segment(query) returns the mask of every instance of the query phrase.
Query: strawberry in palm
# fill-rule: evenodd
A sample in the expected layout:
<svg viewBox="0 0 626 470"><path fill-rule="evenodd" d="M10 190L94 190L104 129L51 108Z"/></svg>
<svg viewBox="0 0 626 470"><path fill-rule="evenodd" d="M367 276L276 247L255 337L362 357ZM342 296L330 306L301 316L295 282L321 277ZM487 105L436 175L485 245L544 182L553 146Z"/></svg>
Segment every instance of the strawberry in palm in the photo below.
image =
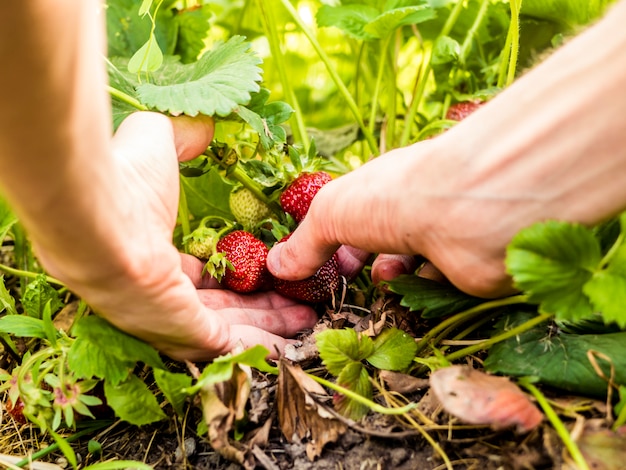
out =
<svg viewBox="0 0 626 470"><path fill-rule="evenodd" d="M271 285L271 277L267 269L266 264L268 249L266 245L252 234L242 230L236 230L223 237L216 245L217 251L223 254L231 266L225 270L221 279L222 285L235 292L244 293L252 292L267 288Z"/></svg>

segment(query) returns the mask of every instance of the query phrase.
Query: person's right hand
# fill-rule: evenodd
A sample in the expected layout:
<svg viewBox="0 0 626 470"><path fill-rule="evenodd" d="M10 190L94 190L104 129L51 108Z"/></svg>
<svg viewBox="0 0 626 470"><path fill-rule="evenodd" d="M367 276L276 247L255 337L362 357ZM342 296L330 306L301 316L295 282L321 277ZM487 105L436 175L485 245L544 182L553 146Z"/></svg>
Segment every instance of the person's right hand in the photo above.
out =
<svg viewBox="0 0 626 470"><path fill-rule="evenodd" d="M274 275L287 279L301 279L310 275L339 248L340 263L348 273L354 273L367 257L361 253L383 253L372 264L373 281L389 280L400 274L415 270L417 263L414 255L421 255L429 260L426 277L441 278L439 271L455 285L470 294L491 297L513 292L503 264L505 246L518 227L492 225L488 220L490 204L464 193L463 187L456 187L458 169L451 166L452 160L438 158L438 143L437 139L392 151L325 185L315 197L307 215L288 241L274 246L268 258L268 267Z"/></svg>

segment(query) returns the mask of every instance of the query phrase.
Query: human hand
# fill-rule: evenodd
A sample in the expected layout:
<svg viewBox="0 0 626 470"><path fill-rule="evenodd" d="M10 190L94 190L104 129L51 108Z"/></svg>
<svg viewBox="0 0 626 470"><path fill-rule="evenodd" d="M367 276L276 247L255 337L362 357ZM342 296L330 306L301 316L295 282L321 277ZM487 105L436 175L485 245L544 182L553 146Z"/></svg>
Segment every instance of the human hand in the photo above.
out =
<svg viewBox="0 0 626 470"><path fill-rule="evenodd" d="M422 255L429 260L422 274L432 279L443 279L443 275L459 288L471 294L489 297L512 292L510 281L504 270L504 250L510 233L506 230L499 234L499 243L493 238L486 238L493 227L479 222L476 217L480 210L487 220L489 212L496 214L497 207L479 207L480 201L471 195L464 193L453 161L438 158L440 151L437 139L392 151L325 185L317 194L306 216L289 240L272 248L268 257L268 267L274 275L287 279L299 279L309 276L339 248L340 265L350 264L352 272L356 269L359 259L363 263L366 257L358 252L387 253L377 257L372 266L372 275L374 282L391 279L400 274L414 271L417 266L415 255Z"/></svg>
<svg viewBox="0 0 626 470"><path fill-rule="evenodd" d="M288 342L284 337L292 337L300 330L313 326L318 318L312 309L273 293L245 296L218 289L217 283L201 274L203 264L193 257L180 254L171 243L172 233L176 221L179 184L178 162L195 158L209 145L213 135L213 121L208 118L170 118L154 113L135 113L123 122L113 139L112 146L117 174L109 176L119 178L114 204L123 206L127 215L123 220L111 220L106 213L96 214L109 222L108 230L128 234L126 243L119 247L118 263L125 266L123 272L105 276L98 281L77 279L67 276L66 264L57 255L49 268L52 274L68 283L69 287L84 298L97 312L119 328L144 340L174 359L202 360L229 352L239 341L245 346L261 344L267 347L275 358ZM107 260L102 260L102 266L93 266L106 271ZM45 253L40 253L45 262Z"/></svg>

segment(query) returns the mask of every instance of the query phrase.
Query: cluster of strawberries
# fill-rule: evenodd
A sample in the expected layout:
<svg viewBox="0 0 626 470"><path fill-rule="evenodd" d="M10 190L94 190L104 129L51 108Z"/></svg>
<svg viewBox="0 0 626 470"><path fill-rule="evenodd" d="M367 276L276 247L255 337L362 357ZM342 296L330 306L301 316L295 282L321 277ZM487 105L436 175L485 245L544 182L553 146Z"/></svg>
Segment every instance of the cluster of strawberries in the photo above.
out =
<svg viewBox="0 0 626 470"><path fill-rule="evenodd" d="M304 280L288 281L273 277L266 267L268 248L264 242L246 230L234 230L223 237L216 243L216 251L222 253L230 264L230 268L224 271L221 282L224 287L237 292L244 293L273 289L288 297L311 303L321 302L330 299L339 284L339 274L336 254L329 260L312 276ZM323 171L301 173L280 195L280 203L284 212L290 215L298 223L304 219L314 197L323 185L331 181L331 176ZM278 242L284 241L291 235L287 235Z"/></svg>

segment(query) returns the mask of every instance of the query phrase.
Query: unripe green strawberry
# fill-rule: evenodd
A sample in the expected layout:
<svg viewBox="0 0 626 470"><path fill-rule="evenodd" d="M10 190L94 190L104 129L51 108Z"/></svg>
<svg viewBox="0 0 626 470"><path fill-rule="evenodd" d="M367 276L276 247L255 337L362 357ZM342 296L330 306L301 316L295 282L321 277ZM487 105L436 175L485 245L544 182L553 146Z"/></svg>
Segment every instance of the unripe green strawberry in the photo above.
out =
<svg viewBox="0 0 626 470"><path fill-rule="evenodd" d="M252 292L266 288L271 284L271 277L266 265L268 250L267 246L260 240L250 233L242 230L236 230L228 234L217 243L216 249L222 253L231 265L232 269L226 269L222 278L222 285L231 290L242 293Z"/></svg>
<svg viewBox="0 0 626 470"><path fill-rule="evenodd" d="M274 287L276 291L287 297L306 302L313 303L322 302L330 299L339 286L339 277L338 258L335 253L324 265L320 267L316 273L310 277L302 280L292 281L274 278ZM291 235L288 235L281 240L281 242L285 241Z"/></svg>
<svg viewBox="0 0 626 470"><path fill-rule="evenodd" d="M310 172L303 172L296 178L290 184L283 192L280 197L280 204L284 211L292 216L296 222L302 221L308 211L314 197L321 188L324 185L331 181L332 177L327 173L323 171Z"/></svg>
<svg viewBox="0 0 626 470"><path fill-rule="evenodd" d="M213 253L219 236L217 231L202 225L201 225L193 231L183 240L188 253L200 259L205 260L209 259Z"/></svg>
<svg viewBox="0 0 626 470"><path fill-rule="evenodd" d="M262 221L271 217L272 213L271 209L254 195L250 190L245 187L230 193L229 204L231 212L236 220L243 226L245 230L251 231Z"/></svg>

